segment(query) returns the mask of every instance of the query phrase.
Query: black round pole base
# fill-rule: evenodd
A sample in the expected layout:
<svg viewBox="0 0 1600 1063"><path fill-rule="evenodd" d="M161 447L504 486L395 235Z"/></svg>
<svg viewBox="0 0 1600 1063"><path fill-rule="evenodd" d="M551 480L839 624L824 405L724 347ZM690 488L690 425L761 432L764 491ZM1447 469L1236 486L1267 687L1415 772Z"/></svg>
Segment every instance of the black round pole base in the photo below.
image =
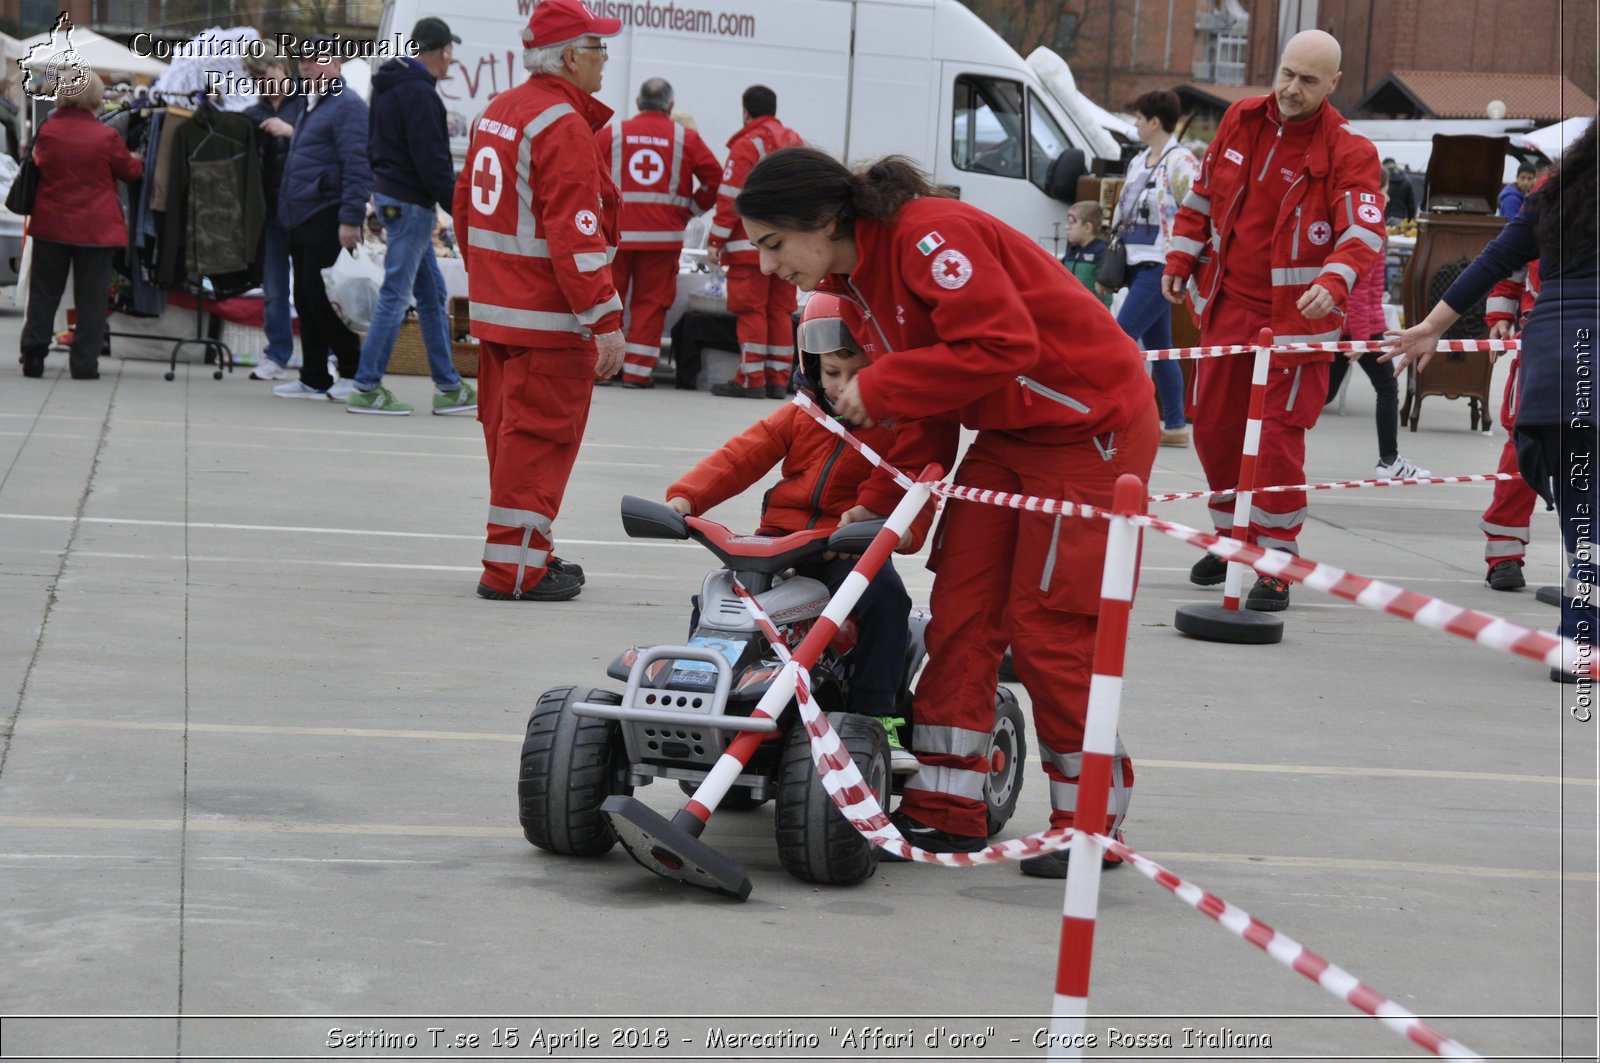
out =
<svg viewBox="0 0 1600 1063"><path fill-rule="evenodd" d="M1559 608L1561 606L1562 588L1556 585L1540 587L1536 592L1536 600L1541 603Z"/></svg>
<svg viewBox="0 0 1600 1063"><path fill-rule="evenodd" d="M1247 609L1229 610L1218 604L1203 603L1179 606L1175 613L1174 626L1178 631L1190 637L1207 641L1237 644L1265 645L1281 643L1284 627L1282 619L1274 615Z"/></svg>

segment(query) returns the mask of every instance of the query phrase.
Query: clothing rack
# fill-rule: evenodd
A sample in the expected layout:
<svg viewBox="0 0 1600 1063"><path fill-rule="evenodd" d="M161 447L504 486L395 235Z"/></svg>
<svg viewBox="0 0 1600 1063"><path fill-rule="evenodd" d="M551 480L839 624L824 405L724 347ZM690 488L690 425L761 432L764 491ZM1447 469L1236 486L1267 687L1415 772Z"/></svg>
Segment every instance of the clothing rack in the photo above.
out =
<svg viewBox="0 0 1600 1063"><path fill-rule="evenodd" d="M216 364L212 379L221 380L225 370L231 374L235 368L235 359L230 346L220 339L206 335L205 305L207 298L204 275L192 274L193 281L184 285L181 290L195 299L195 333L194 337L106 331L106 336L172 342L168 368L163 377L168 382L175 380L178 356L184 347L196 344L204 349L203 358ZM187 119L211 106L199 90L190 93L152 94L170 115ZM191 233L194 226L196 196L188 195L187 206ZM131 100L112 114L131 109L150 109L149 100L142 104ZM186 97L195 103L193 109L167 102ZM213 299L220 298L213 292Z"/></svg>

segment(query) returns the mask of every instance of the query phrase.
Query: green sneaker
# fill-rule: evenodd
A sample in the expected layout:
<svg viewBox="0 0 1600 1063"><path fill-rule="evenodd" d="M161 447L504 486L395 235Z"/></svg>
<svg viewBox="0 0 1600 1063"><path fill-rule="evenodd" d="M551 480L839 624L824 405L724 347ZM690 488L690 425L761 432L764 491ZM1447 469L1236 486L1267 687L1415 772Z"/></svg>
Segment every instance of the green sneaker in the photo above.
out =
<svg viewBox="0 0 1600 1063"><path fill-rule="evenodd" d="M388 390L380 385L369 392L352 389L345 404L348 412L357 414L408 415L415 409L410 405L399 402Z"/></svg>
<svg viewBox="0 0 1600 1063"><path fill-rule="evenodd" d="M911 774L919 770L920 765L915 755L903 746L899 737L899 728L905 725L906 719L899 717L875 717L886 733L890 755L890 766L892 774Z"/></svg>
<svg viewBox="0 0 1600 1063"><path fill-rule="evenodd" d="M463 380L456 388L447 392L434 394L432 412L437 415L448 415L468 413L475 413L477 409L477 395L475 390Z"/></svg>

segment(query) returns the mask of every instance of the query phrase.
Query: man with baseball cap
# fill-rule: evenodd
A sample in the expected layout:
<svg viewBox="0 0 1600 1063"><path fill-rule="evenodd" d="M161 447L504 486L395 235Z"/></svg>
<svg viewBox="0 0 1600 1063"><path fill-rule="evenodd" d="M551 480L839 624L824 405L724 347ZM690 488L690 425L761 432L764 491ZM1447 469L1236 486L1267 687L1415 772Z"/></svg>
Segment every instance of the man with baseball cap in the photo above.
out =
<svg viewBox="0 0 1600 1063"><path fill-rule="evenodd" d="M602 85L607 38L621 32L619 20L599 18L580 0L540 0L522 34L528 81L495 97L472 131L467 161L455 188L452 214L468 277L473 335L481 342L478 417L484 428L490 480L487 538L478 595L492 600L559 601L577 597L583 582L582 570L553 556L552 528L581 443L596 379L610 377L623 363L622 305L609 270L619 236L619 194L594 137L614 113L592 96Z"/></svg>
<svg viewBox="0 0 1600 1063"><path fill-rule="evenodd" d="M386 235L384 278L361 350L360 363L346 408L349 413L401 415L412 413L411 405L398 401L381 383L408 304L415 298L420 331L435 388L431 411L436 414L470 413L476 410L476 393L454 369L446 287L432 247L438 208L452 209L456 176L451 155L445 108L436 87L453 62L453 44L460 41L442 19L426 16L416 23L411 36L417 55L390 58L373 74L368 146L374 179L373 203Z"/></svg>

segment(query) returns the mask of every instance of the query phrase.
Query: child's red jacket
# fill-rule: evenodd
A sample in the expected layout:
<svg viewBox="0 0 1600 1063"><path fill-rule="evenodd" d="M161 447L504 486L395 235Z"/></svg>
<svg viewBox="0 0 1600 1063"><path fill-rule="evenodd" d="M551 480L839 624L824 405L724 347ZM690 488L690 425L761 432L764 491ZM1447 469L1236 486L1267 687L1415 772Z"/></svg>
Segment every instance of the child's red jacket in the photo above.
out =
<svg viewBox="0 0 1600 1063"><path fill-rule="evenodd" d="M760 481L781 460L782 480L767 492L762 508L761 529L790 533L807 529L833 529L842 514L856 504L858 490L873 470L865 458L791 402L727 442L667 489L666 498L683 497L691 503L693 515L700 515ZM859 440L880 454L887 453L894 434L893 429L875 426L851 431ZM900 552L916 552L926 535L934 510L930 504L911 525L911 543Z"/></svg>

